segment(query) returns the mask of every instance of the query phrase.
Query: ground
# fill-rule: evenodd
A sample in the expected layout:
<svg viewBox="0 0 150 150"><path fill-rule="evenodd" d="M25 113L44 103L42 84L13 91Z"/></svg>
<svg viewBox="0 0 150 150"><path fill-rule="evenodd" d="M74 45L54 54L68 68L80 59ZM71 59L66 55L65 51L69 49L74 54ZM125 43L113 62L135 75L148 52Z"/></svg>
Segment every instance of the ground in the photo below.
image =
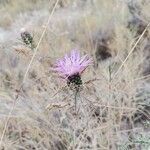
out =
<svg viewBox="0 0 150 150"><path fill-rule="evenodd" d="M108 0L34 0L0 0L0 82L0 149L5 150L77 150L81 149L85 150L89 149L94 150L150 150L150 57L150 13L149 15L150 5L149 0L141 0L137 1L131 0ZM93 59L93 63L84 72L81 77L83 83L77 95L72 88L51 69L54 65L57 59L62 58L66 53L70 53L72 49L78 50L82 55L86 54ZM75 110L75 96L77 101L77 110Z"/></svg>

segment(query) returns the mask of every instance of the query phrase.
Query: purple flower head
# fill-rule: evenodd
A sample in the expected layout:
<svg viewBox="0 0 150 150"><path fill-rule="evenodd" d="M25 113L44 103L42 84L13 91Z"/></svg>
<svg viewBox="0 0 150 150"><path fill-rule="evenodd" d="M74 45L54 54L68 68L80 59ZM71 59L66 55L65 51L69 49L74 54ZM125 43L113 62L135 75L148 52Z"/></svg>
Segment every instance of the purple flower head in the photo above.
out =
<svg viewBox="0 0 150 150"><path fill-rule="evenodd" d="M55 71L59 74L59 76L65 79L71 78L73 76L78 74L80 76L85 69L91 64L92 64L92 62L91 58L88 57L88 55L85 55L81 57L79 52L75 50L74 50L69 54L71 55L67 55L67 53L64 58L57 60L57 61L53 69Z"/></svg>

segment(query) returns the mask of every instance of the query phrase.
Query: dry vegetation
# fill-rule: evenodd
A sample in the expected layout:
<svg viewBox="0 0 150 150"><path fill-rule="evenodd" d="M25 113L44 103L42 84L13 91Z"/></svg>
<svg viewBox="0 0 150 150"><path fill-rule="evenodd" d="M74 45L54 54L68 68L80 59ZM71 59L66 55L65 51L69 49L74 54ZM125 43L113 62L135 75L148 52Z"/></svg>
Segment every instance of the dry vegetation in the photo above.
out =
<svg viewBox="0 0 150 150"><path fill-rule="evenodd" d="M71 150L75 149L94 150L150 150L150 47L150 27L148 25L150 21L150 5L149 0L121 0L61 0L0 0L0 13L1 17L0 22L0 150ZM67 52L74 48L80 50L82 54L87 53L93 58L94 64L87 69L82 76L83 82L83 87L77 98L78 102L78 113L76 114L74 110L74 93L67 87L65 82L60 79L51 72L50 68L57 58L61 57ZM20 28L24 28L33 35L34 47L24 44L21 38L20 33ZM46 31L41 42L40 42L43 31ZM47 20L50 16L49 24L47 24Z"/></svg>

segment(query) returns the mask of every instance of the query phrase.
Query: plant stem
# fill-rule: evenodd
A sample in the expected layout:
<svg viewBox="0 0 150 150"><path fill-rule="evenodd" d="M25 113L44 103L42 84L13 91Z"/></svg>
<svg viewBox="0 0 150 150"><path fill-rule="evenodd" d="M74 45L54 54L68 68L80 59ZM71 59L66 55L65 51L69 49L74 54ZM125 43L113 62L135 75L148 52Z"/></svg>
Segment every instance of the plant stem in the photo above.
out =
<svg viewBox="0 0 150 150"><path fill-rule="evenodd" d="M78 87L75 91L75 98L74 96L75 102L75 114L77 114L77 99L79 91L79 89Z"/></svg>

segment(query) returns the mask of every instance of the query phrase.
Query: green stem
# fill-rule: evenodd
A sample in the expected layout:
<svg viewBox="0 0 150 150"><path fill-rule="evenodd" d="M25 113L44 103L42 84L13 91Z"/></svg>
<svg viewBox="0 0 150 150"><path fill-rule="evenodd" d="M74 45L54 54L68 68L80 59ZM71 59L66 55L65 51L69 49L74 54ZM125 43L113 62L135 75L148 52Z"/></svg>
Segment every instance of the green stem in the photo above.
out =
<svg viewBox="0 0 150 150"><path fill-rule="evenodd" d="M74 96L75 100L75 112L77 115L77 98L79 90L78 87L75 91L75 98Z"/></svg>

